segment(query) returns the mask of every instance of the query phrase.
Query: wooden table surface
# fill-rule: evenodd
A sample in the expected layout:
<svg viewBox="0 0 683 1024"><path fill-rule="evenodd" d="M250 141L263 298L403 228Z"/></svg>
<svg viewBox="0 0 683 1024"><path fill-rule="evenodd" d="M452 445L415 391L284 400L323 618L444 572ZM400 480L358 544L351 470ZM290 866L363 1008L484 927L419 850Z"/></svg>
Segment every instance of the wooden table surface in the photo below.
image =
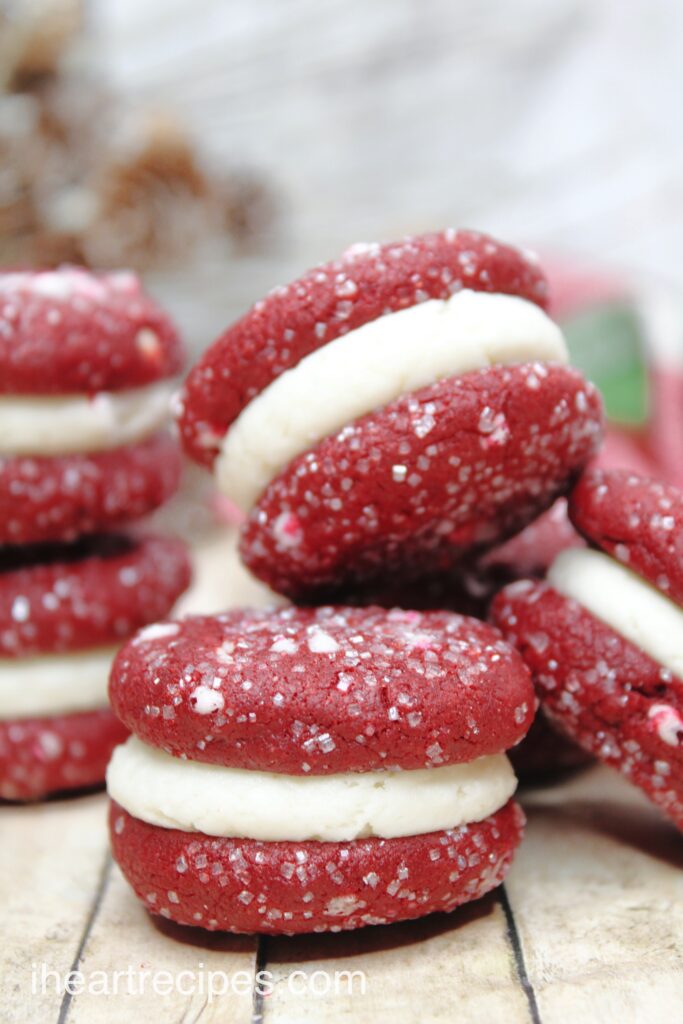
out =
<svg viewBox="0 0 683 1024"><path fill-rule="evenodd" d="M105 794L98 793L31 806L0 805L0 1021L15 1024L135 1024L149 1021L290 1024L387 1021L396 1024L520 1022L635 1024L673 1024L683 1008L683 841L639 793L606 768L593 768L552 787L524 791L521 795L529 819L526 837L504 886L478 903L408 924L368 928L355 933L262 939L208 934L149 917L124 882L108 851ZM197 553L197 582L182 610L212 609L228 599L261 604L270 595L246 576L236 560L233 539L223 536L203 545ZM191 971L197 988L208 987L209 972L221 972L232 981L231 991L208 998L205 992L156 994L139 972ZM81 971L86 991L70 996L57 989L70 970ZM134 981L120 980L118 994L103 996L95 979L106 978L110 990L117 984L114 975L131 969ZM335 988L335 971L363 971L365 991L356 976L350 993L343 976ZM257 971L268 971L273 993L261 997L254 982Z"/></svg>
<svg viewBox="0 0 683 1024"><path fill-rule="evenodd" d="M3 807L0 852L0 1020L11 1022L88 1024L159 1021L196 1022L365 1022L385 1020L400 1024L426 1024L439 1021L565 1024L569 1021L668 1024L680 1017L683 1000L683 847L679 835L634 791L604 768L594 768L556 787L522 793L529 818L527 835L505 885L485 899L447 915L435 915L413 923L365 929L355 933L267 939L214 935L153 920L134 898L108 853L105 794L55 801L33 807ZM139 971L248 972L236 989L222 996L140 993L61 995L53 978L47 992L31 991L43 963L63 976L71 969L81 970L87 982L98 971ZM326 972L330 980L338 970L365 972L365 992L340 985L338 994L301 994L305 981L299 973L294 988L287 982L294 972ZM256 970L272 971L273 993L262 998L252 990Z"/></svg>

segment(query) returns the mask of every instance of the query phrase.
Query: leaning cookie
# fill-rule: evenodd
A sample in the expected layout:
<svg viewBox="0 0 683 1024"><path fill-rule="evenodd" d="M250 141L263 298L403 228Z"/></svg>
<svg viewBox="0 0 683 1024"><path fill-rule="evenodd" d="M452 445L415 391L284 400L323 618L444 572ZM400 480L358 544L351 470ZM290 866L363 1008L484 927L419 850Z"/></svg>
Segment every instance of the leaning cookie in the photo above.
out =
<svg viewBox="0 0 683 1024"><path fill-rule="evenodd" d="M493 620L518 647L531 670L545 711L570 737L639 786L679 828L683 828L683 518L683 494L676 489L627 472L599 471L587 475L576 488L569 506L575 526L602 551L592 549L564 551L553 564L546 583L524 582L509 585L493 603Z"/></svg>
<svg viewBox="0 0 683 1024"><path fill-rule="evenodd" d="M52 793L101 783L112 749L128 733L107 707L107 681L112 660L120 643L142 626L167 613L189 582L189 566L184 545L175 540L150 536L136 540L112 536L82 541L75 545L42 546L31 549L6 549L0 556L0 799L31 800Z"/></svg>
<svg viewBox="0 0 683 1024"><path fill-rule="evenodd" d="M487 596L487 605L502 585L519 579L544 577L557 556L566 549L585 546L585 541L569 520L566 498L562 497L545 513L513 538L480 557L476 564L476 572L470 575L470 589L475 585ZM521 784L545 783L591 763L591 754L571 740L550 722L540 708L529 732L522 742L510 752L510 760ZM626 468L637 473L651 473L654 467L625 434L614 427L607 427L605 441L592 466ZM487 585L497 580L498 584L494 591Z"/></svg>
<svg viewBox="0 0 683 1024"><path fill-rule="evenodd" d="M97 275L78 268L64 267L53 271L0 273L0 544L18 544L71 539L85 534L103 531L144 514L161 504L177 487L180 463L176 444L162 432L167 423L171 379L182 368L183 352L177 333L168 317L143 293L135 276L126 272Z"/></svg>
<svg viewBox="0 0 683 1024"><path fill-rule="evenodd" d="M249 516L242 532L241 553L248 567L272 588L297 599L319 600L343 585L354 586L386 575L424 575L445 571L468 552L487 547L521 529L562 493L596 448L601 430L601 402L595 389L566 364L567 352L561 332L543 311L547 291L541 270L529 257L476 232L448 231L384 245L354 246L339 260L322 266L258 303L211 347L189 375L180 399L179 425L189 455L214 468L219 488Z"/></svg>
<svg viewBox="0 0 683 1024"><path fill-rule="evenodd" d="M560 497L549 510L508 541L479 557L465 578L470 591L477 589L485 606L479 611L483 618L487 616L491 600L503 585L524 578L542 578L556 557L564 550L584 546L584 541L572 526L568 518L566 498ZM509 754L512 765L521 784L536 784L550 782L590 763L592 759L590 755L553 726L540 708L528 734Z"/></svg>
<svg viewBox="0 0 683 1024"><path fill-rule="evenodd" d="M138 896L150 911L184 924L238 932L289 933L348 929L412 918L477 899L502 881L522 833L524 815L512 799L516 780L503 752L525 735L534 714L534 695L528 672L518 655L491 626L454 614L326 607L313 610L241 611L156 624L138 634L117 656L110 681L111 706L135 736L116 750L108 771L113 854Z"/></svg>

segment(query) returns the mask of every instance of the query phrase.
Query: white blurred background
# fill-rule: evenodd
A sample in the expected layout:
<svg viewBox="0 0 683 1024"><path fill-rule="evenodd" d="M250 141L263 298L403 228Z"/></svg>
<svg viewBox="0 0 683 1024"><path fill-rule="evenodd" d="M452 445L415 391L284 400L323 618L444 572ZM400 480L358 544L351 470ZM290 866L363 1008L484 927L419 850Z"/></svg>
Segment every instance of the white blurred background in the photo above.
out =
<svg viewBox="0 0 683 1024"><path fill-rule="evenodd" d="M49 229L77 237L84 258L96 264L126 261L140 266L152 288L173 308L194 346L202 346L265 290L358 240L381 239L448 225L476 227L541 250L683 286L683 5L673 0L333 0L95 0L80 5L69 0L10 0L1 5L11 28L32 9L46 26L46 10L78 8L69 45L61 44L54 71L78 113L70 150L84 137L78 117L97 127L83 174L77 168L43 200ZM0 129L29 115L26 97L35 102L36 83L4 75L12 103L0 110ZM153 153L129 197L120 181L112 199L111 170L135 159L135 149ZM129 244L138 229L135 216L144 220L144 244ZM155 168L154 153L165 145L165 164ZM145 219L156 208L158 221L151 228Z"/></svg>

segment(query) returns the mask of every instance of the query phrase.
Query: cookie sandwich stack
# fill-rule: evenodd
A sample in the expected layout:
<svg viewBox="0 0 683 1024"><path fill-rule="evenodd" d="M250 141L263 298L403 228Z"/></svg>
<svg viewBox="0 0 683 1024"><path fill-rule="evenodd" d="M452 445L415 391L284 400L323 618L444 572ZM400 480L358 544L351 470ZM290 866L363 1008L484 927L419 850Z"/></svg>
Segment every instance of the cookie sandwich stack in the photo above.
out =
<svg viewBox="0 0 683 1024"><path fill-rule="evenodd" d="M170 320L144 293L132 273L94 274L78 268L67 267L45 272L7 272L0 274L0 798L22 801L102 782L110 752L126 731L107 708L107 677L116 648L136 629L167 613L190 579L185 548L176 539L121 532L122 527L165 502L178 485L180 462L177 446L166 429L170 381L183 365L182 345Z"/></svg>
<svg viewBox="0 0 683 1024"><path fill-rule="evenodd" d="M496 628L482 621L485 609L455 584L466 565L532 522L568 490L601 441L602 405L596 390L568 363L563 336L545 312L545 277L531 257L477 233L449 231L386 245L359 246L263 299L216 342L191 372L181 395L179 425L188 453L214 471L221 492L242 509L241 558L257 577L299 605L276 611L242 611L160 623L132 639L117 658L111 678L112 707L135 736L116 752L108 773L114 855L150 912L211 929L282 932L352 928L453 908L501 883L522 833L523 815L512 799L516 778L504 753L524 738L537 708L529 672Z"/></svg>
<svg viewBox="0 0 683 1024"><path fill-rule="evenodd" d="M683 826L683 495L677 488L630 472L612 470L586 473L571 496L570 511L575 526L589 542L589 548L564 551L553 561L546 581L520 581L507 586L494 601L492 618L518 648L530 668L546 714L570 738L639 787L680 830Z"/></svg>
<svg viewBox="0 0 683 1024"><path fill-rule="evenodd" d="M186 924L236 932L336 931L416 917L437 910L448 910L483 895L502 881L522 834L523 813L512 798L516 780L504 752L524 735L534 714L534 691L522 660L491 626L451 613L334 607L236 610L217 616L163 622L143 630L116 656L111 683L112 707L134 735L115 751L107 773L113 855L149 912Z"/></svg>

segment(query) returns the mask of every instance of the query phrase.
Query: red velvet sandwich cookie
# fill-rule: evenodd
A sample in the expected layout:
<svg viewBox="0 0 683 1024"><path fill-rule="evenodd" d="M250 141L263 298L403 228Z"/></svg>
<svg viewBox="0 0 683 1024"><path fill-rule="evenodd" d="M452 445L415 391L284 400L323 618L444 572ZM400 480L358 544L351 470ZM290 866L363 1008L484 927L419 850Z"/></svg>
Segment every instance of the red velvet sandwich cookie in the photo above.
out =
<svg viewBox="0 0 683 1024"><path fill-rule="evenodd" d="M594 388L566 364L568 354L560 331L544 313L545 280L530 257L478 233L448 231L385 245L355 246L340 259L318 268L257 304L212 346L189 375L180 401L180 428L189 454L214 468L219 489L248 515L240 547L246 564L273 588L298 599L319 600L342 585L356 585L388 574L425 575L446 570L468 552L488 547L522 528L562 493L596 448L601 430L601 402Z"/></svg>
<svg viewBox="0 0 683 1024"><path fill-rule="evenodd" d="M509 585L493 602L493 619L519 648L531 670L546 713L567 735L638 785L679 828L683 828L683 587L682 561L683 494L677 489L628 472L594 471L584 477L571 497L570 512L574 524L600 549L566 550L553 563L545 583L525 581Z"/></svg>
<svg viewBox="0 0 683 1024"><path fill-rule="evenodd" d="M78 268L64 267L54 271L0 273L0 545L71 539L88 532L99 532L145 513L164 501L178 484L179 456L173 440L160 434L167 421L172 377L181 369L183 354L179 338L169 318L143 293L135 276L129 273L95 274Z"/></svg>
<svg viewBox="0 0 683 1024"><path fill-rule="evenodd" d="M239 611L156 624L140 632L117 654L110 681L111 706L135 736L116 750L106 776L112 802L111 827L114 856L147 909L184 924L231 931L288 933L345 929L412 918L477 898L501 882L522 833L523 815L512 799L516 781L503 752L522 738L533 718L535 701L528 671L515 651L487 624L450 613L336 607Z"/></svg>
<svg viewBox="0 0 683 1024"><path fill-rule="evenodd" d="M489 604L502 585L524 578L543 578L557 556L565 549L585 546L585 542L569 520L566 501L564 496L522 532L478 559L468 578L470 590L477 587L487 608L475 613L486 617ZM517 776L522 783L548 782L551 778L590 764L592 756L557 729L540 708L529 732L522 742L511 751L509 756ZM637 473L649 473L654 468L625 433L612 426L606 429L604 443L592 464L604 468L627 468Z"/></svg>
<svg viewBox="0 0 683 1024"><path fill-rule="evenodd" d="M189 563L184 545L177 540L152 536L136 539L110 536L85 540L73 546L57 545L5 550L0 554L0 798L14 800L34 799L53 792L101 783L112 749L128 732L107 708L107 681L112 660L120 642L148 622L168 613L189 582Z"/></svg>

